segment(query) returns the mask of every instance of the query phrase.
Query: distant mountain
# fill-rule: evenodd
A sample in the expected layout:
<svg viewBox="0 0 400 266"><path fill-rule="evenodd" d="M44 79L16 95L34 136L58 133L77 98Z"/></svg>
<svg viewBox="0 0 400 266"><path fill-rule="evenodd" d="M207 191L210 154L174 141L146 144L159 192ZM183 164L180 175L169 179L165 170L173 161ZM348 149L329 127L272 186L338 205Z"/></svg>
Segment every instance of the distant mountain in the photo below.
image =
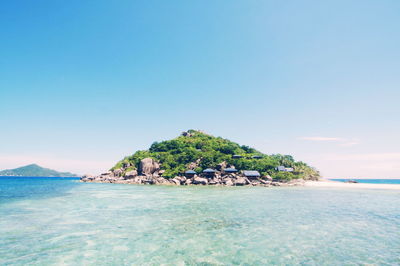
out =
<svg viewBox="0 0 400 266"><path fill-rule="evenodd" d="M39 177L77 177L77 175L67 172L59 172L51 169L40 167L39 165L35 164L31 164L29 165L13 169L8 169L1 171L0 172L0 176L20 176Z"/></svg>

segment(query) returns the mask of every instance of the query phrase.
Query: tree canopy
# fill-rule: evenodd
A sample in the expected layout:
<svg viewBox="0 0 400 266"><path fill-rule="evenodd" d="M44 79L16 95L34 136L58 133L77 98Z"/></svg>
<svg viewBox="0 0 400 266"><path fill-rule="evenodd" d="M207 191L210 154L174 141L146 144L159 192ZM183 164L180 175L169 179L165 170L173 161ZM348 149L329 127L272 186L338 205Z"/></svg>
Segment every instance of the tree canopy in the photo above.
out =
<svg viewBox="0 0 400 266"><path fill-rule="evenodd" d="M207 168L214 168L219 164L225 161L229 164L234 165L237 170L258 170L263 176L269 175L276 179L283 179L287 180L296 178L313 179L318 178L319 174L317 170L300 161L295 161L292 156L279 154L269 155L264 154L251 147L245 146L220 137L215 137L199 131L193 130L189 130L184 134L174 139L160 142L154 142L148 150L138 151L118 162L111 170L120 168L128 163L132 166L125 171L137 169L141 160L148 157L158 161L161 165L161 169L164 170L163 176L169 178L181 174L188 169L188 165L192 163L196 163L197 167L195 171L199 172ZM294 172L278 172L275 167L282 166L294 168ZM240 155L242 158L233 158L232 155ZM251 158L258 155L260 158Z"/></svg>

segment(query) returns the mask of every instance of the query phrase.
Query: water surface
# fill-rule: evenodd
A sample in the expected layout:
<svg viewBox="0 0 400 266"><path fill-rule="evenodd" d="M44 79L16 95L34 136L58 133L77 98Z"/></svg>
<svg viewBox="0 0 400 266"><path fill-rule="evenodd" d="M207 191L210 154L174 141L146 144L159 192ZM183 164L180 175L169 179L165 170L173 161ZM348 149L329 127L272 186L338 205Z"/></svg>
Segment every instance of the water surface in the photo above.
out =
<svg viewBox="0 0 400 266"><path fill-rule="evenodd" d="M329 188L256 188L174 187L81 183L75 180L41 179L18 181L0 178L0 265L52 265L56 264L77 265L156 265L160 264L175 265L221 265L231 264L254 265L272 264L279 265L342 265L377 264L400 265L400 195L398 191L364 189L350 190L341 190Z"/></svg>
<svg viewBox="0 0 400 266"><path fill-rule="evenodd" d="M332 179L330 180L345 182L345 181L354 180L360 183L380 184L399 184L400 186L400 179Z"/></svg>

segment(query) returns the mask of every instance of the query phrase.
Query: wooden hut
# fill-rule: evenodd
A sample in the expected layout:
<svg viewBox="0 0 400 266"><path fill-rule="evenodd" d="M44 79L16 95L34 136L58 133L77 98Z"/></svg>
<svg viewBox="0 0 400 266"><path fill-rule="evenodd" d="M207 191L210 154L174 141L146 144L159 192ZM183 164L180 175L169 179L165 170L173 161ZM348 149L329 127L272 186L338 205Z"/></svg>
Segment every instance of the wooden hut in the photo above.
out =
<svg viewBox="0 0 400 266"><path fill-rule="evenodd" d="M249 179L257 179L261 177L261 175L258 171L250 170L245 170L244 172L243 170L243 175Z"/></svg>
<svg viewBox="0 0 400 266"><path fill-rule="evenodd" d="M229 174L238 172L238 170L234 168L225 168L224 171L224 173Z"/></svg>
<svg viewBox="0 0 400 266"><path fill-rule="evenodd" d="M203 174L204 174L208 177L213 177L216 172L216 170L210 168L206 168L208 169L203 170Z"/></svg>
<svg viewBox="0 0 400 266"><path fill-rule="evenodd" d="M193 176L197 174L196 171L192 170L188 170L186 171L185 171L184 175L186 176L184 177L190 178L195 177Z"/></svg>
<svg viewBox="0 0 400 266"><path fill-rule="evenodd" d="M289 167L282 166L278 166L276 169L277 171L284 172L293 172L294 170L293 168Z"/></svg>

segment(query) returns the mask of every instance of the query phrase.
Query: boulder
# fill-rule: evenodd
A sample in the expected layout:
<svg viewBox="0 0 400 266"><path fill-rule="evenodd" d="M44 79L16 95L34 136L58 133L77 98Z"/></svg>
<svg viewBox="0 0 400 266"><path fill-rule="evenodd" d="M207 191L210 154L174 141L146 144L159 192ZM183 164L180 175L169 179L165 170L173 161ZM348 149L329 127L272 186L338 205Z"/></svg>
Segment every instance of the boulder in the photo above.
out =
<svg viewBox="0 0 400 266"><path fill-rule="evenodd" d="M114 177L115 176L119 177L122 176L123 172L123 170L122 169L117 169L113 170Z"/></svg>
<svg viewBox="0 0 400 266"><path fill-rule="evenodd" d="M231 178L225 178L223 181L226 186L233 186L234 184Z"/></svg>
<svg viewBox="0 0 400 266"><path fill-rule="evenodd" d="M216 170L221 171L223 171L226 167L227 169L227 163L228 162L224 161L221 163L217 164L216 169Z"/></svg>
<svg viewBox="0 0 400 266"><path fill-rule="evenodd" d="M160 166L154 159L150 158L145 158L140 161L139 168L139 173L142 175L147 175L145 176L152 175L158 175L158 171L160 170Z"/></svg>
<svg viewBox="0 0 400 266"><path fill-rule="evenodd" d="M137 170L133 170L126 172L124 176L126 179L133 178L137 176L138 174Z"/></svg>
<svg viewBox="0 0 400 266"><path fill-rule="evenodd" d="M196 176L195 176L192 181L193 184L197 184L206 185L208 184L208 180L205 178L200 177Z"/></svg>
<svg viewBox="0 0 400 266"><path fill-rule="evenodd" d="M272 182L268 180L269 181L261 179L259 181L263 184L269 184Z"/></svg>
<svg viewBox="0 0 400 266"><path fill-rule="evenodd" d="M179 185L181 185L181 181L179 179L175 178L174 178L170 180L172 184Z"/></svg>
<svg viewBox="0 0 400 266"><path fill-rule="evenodd" d="M190 137L194 135L193 134L187 131L184 131L184 133L183 131L181 135L186 137Z"/></svg>
<svg viewBox="0 0 400 266"><path fill-rule="evenodd" d="M192 180L191 179L187 179L185 183L185 185L189 185L192 184Z"/></svg>
<svg viewBox="0 0 400 266"><path fill-rule="evenodd" d="M113 172L109 171L108 172L102 173L101 176L112 176L115 174Z"/></svg>
<svg viewBox="0 0 400 266"><path fill-rule="evenodd" d="M134 183L137 184L142 184L143 180L144 180L145 176L136 176L133 180Z"/></svg>
<svg viewBox="0 0 400 266"><path fill-rule="evenodd" d="M246 182L245 178L241 177L239 177L235 180L234 184L237 186L242 186L247 184L247 180Z"/></svg>
<svg viewBox="0 0 400 266"><path fill-rule="evenodd" d="M272 181L272 177L269 175L267 175L263 178L269 181Z"/></svg>
<svg viewBox="0 0 400 266"><path fill-rule="evenodd" d="M95 177L91 175L85 174L87 175L83 175L81 178L82 181L91 181L95 179Z"/></svg>
<svg viewBox="0 0 400 266"><path fill-rule="evenodd" d="M164 185L170 184L170 182L166 179L162 177L156 177L154 178L155 184Z"/></svg>

